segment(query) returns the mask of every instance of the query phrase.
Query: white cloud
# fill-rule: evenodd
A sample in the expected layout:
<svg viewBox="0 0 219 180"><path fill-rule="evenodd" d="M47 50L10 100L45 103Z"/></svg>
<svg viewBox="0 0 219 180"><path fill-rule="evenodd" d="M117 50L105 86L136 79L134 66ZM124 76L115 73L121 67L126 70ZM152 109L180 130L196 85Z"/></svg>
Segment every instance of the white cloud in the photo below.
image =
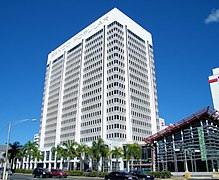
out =
<svg viewBox="0 0 219 180"><path fill-rule="evenodd" d="M219 22L219 9L215 9L217 10L213 9L211 13L211 15L210 13L206 19L205 20L206 25L207 24L217 22Z"/></svg>

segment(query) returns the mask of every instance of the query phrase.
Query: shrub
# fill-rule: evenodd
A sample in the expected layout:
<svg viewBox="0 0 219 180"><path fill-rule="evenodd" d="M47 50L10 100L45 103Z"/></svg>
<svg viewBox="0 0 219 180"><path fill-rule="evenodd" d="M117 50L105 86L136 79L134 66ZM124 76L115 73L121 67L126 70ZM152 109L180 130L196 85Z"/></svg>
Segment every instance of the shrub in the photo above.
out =
<svg viewBox="0 0 219 180"><path fill-rule="evenodd" d="M32 174L33 170L20 169L16 169L15 172L15 173L19 173Z"/></svg>
<svg viewBox="0 0 219 180"><path fill-rule="evenodd" d="M71 171L67 171L68 175L73 176L82 176L83 175L83 171L77 170L73 170Z"/></svg>
<svg viewBox="0 0 219 180"><path fill-rule="evenodd" d="M108 174L110 173L107 172L100 172L96 175L99 177L104 177Z"/></svg>
<svg viewBox="0 0 219 180"><path fill-rule="evenodd" d="M93 171L86 176L90 177L97 177L98 174L97 171Z"/></svg>

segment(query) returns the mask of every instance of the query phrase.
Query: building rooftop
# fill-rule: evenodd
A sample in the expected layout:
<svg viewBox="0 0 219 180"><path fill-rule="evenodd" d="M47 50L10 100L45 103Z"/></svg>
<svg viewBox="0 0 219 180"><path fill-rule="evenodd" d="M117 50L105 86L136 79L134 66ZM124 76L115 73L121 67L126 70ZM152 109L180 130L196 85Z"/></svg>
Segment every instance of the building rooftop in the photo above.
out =
<svg viewBox="0 0 219 180"><path fill-rule="evenodd" d="M173 133L178 130L183 128L183 127L188 125L193 124L198 120L203 117L207 117L212 119L215 120L219 121L219 115L218 111L209 106L208 106L189 116L174 124L169 126L162 130L150 136L144 140L146 143L147 144L152 143L154 141L160 140L160 139L169 134Z"/></svg>

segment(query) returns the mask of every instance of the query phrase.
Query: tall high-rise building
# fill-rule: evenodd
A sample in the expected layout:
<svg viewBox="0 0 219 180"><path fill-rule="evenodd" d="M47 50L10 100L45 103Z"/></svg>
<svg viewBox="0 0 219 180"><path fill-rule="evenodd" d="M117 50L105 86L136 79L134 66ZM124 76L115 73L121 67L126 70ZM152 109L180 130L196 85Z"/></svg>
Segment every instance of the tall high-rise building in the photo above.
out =
<svg viewBox="0 0 219 180"><path fill-rule="evenodd" d="M147 137L156 132L158 120L158 108L156 82L153 47L151 34L120 11L115 8L97 20L50 53L48 57L45 80L40 127L40 147L41 151L49 151L51 147L61 144L69 140L87 144L91 143L101 137L106 143L110 143L112 146L116 145L121 146L126 143L142 141Z"/></svg>
<svg viewBox="0 0 219 180"><path fill-rule="evenodd" d="M213 71L213 75L209 76L209 78L208 82L210 83L210 87L212 95L212 97L214 108L215 109L219 110L219 68L216 68L211 71Z"/></svg>

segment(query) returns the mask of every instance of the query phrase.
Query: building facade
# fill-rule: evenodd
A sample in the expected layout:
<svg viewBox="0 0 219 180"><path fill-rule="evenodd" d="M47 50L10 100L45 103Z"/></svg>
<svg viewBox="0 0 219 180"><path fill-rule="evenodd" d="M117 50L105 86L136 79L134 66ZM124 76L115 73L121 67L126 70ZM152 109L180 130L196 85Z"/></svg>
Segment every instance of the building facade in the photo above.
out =
<svg viewBox="0 0 219 180"><path fill-rule="evenodd" d="M51 156L50 149L69 140L90 145L94 141L102 138L110 147L119 146L132 142L142 142L144 138L151 135L157 131L158 115L158 107L156 82L153 47L151 34L121 12L115 8L113 9L67 41L49 54L47 63L42 108L40 127L40 150L45 153L45 162L51 162Z"/></svg>
<svg viewBox="0 0 219 180"><path fill-rule="evenodd" d="M145 139L146 147L151 146L153 151L154 157L152 161L153 167L158 171L185 172L187 171L192 172L209 172L218 171L219 167L219 116L218 112L214 109L210 107L207 107L168 127Z"/></svg>
<svg viewBox="0 0 219 180"><path fill-rule="evenodd" d="M219 68L216 68L211 71L213 71L213 75L209 76L209 78L208 83L209 81L212 96L213 104L215 109L219 110Z"/></svg>

